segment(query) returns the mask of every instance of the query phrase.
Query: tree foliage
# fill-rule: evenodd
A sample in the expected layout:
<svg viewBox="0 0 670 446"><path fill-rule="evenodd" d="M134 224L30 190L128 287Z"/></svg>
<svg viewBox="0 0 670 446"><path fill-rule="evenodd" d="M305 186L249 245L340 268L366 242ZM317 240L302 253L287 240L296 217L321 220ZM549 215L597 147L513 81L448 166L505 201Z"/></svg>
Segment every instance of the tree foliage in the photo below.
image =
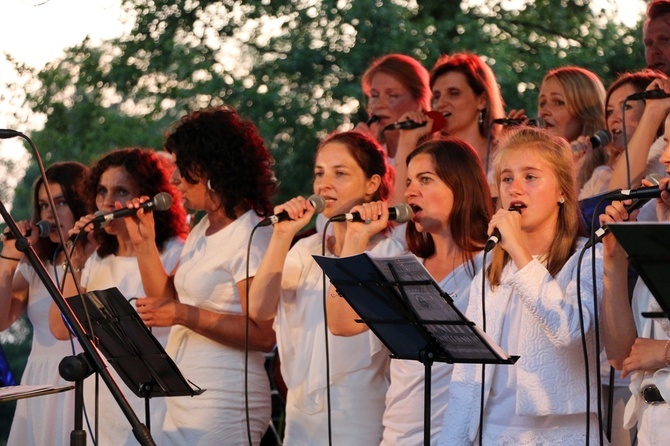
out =
<svg viewBox="0 0 670 446"><path fill-rule="evenodd" d="M531 0L514 10L505 9L505 2L481 1L474 5L424 0L222 0L216 1L126 0L123 7L134 26L130 33L96 47L87 40L67 51L66 56L33 74L35 88L28 89L26 105L47 117L45 128L31 134L38 147L49 152L48 160L75 159L85 162L117 146L144 146L160 148L164 131L183 114L195 109L224 103L235 106L239 112L256 123L276 158L277 177L282 181L282 199L311 191L313 151L324 134L366 118L365 103L360 87L360 76L373 59L394 51L412 55L430 68L441 54L467 50L482 55L494 69L509 108L525 108L530 116L536 112L537 88L546 70L571 63L592 69L608 83L620 72L639 69L644 65L639 26L632 30L614 22L604 11L593 11L586 0ZM17 198L28 188L36 173L30 170ZM31 74L28 67L18 66L24 75Z"/></svg>

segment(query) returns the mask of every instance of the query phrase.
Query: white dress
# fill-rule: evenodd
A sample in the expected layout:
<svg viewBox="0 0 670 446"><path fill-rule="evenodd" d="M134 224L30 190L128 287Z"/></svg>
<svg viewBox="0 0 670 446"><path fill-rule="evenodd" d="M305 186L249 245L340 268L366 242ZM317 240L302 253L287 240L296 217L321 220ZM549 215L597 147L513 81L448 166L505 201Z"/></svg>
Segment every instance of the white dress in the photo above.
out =
<svg viewBox="0 0 670 446"><path fill-rule="evenodd" d="M172 397L167 400L167 412L164 425L164 444L179 446L210 445L248 445L245 409L244 372L245 353L243 349L223 345L180 325L174 325L170 332L167 351L187 379L206 391L200 395L192 397ZM243 314L237 284L246 279L247 246L253 228L260 220L253 211L249 211L213 235L205 236L210 221L205 217L193 228L187 239L175 278L175 285L179 299L183 303L222 313ZM271 413L271 402L269 382L264 366L263 352L248 351L248 393L251 436L254 444L258 444L269 425ZM254 233L249 262L249 276L253 277L267 248L272 228L261 228Z"/></svg>
<svg viewBox="0 0 670 446"><path fill-rule="evenodd" d="M384 429L382 445L387 446L399 445L412 446L423 444L424 436L424 366L420 361L392 359L390 366L390 384L386 397L386 407L383 420ZM442 428L442 422L447 403L447 396L453 365L441 362L434 362L431 368L431 389L430 444L436 444ZM469 262L458 267L439 282L439 287L450 295L459 311L465 312L468 303L471 283L475 274L482 268L483 252L474 257L474 272Z"/></svg>
<svg viewBox="0 0 670 446"><path fill-rule="evenodd" d="M82 275L81 284L87 291L102 290L115 287L134 305L136 297L146 297L136 257L123 257L112 254L102 258L95 252L86 262ZM132 427L107 388L103 380L99 378L99 401L98 406L100 411L97 446L139 445L132 432ZM149 399L151 416L149 427L155 443L160 445L161 431L165 414L165 397ZM145 399L137 397L125 384L112 367L108 366L109 371L140 421L147 425L145 406ZM170 273L178 263L184 242L176 237L166 242L160 257L165 271ZM95 385L95 374L84 382L84 400L91 426L94 431ZM166 345L169 328L152 328L152 333L162 345Z"/></svg>
<svg viewBox="0 0 670 446"><path fill-rule="evenodd" d="M670 401L670 366L654 371L636 371L631 376L630 390L632 395L626 406L624 417L624 428L632 428L637 421L638 433L637 438L639 446L657 446L666 445L670 436L670 404L666 403L656 404L647 404L641 396L642 389L648 385L656 385L665 401ZM640 278L636 284L633 295L632 310L639 337L662 340L667 340L670 333L669 323L667 319L646 318L641 315L642 312L661 312L660 307L647 287Z"/></svg>
<svg viewBox="0 0 670 446"><path fill-rule="evenodd" d="M576 253L571 256L557 275L553 278L541 262L535 258L520 270L511 262L504 268L500 285L492 290L488 284L486 288L487 334L511 355L521 355L516 365L486 365L483 445L573 445L586 443L586 392L591 391L589 444L599 444L596 393L596 363L599 359L595 348L593 287L591 271L591 250L586 252L580 266L579 253L584 243L583 238L578 244ZM479 422L482 365L456 364L453 371L439 445L476 445ZM481 293L481 271L473 281L466 316L478 325L482 326ZM579 264L582 304L589 362L589 383L585 378L577 295L577 274ZM602 253L599 245L596 250L596 261L598 302L602 294Z"/></svg>
<svg viewBox="0 0 670 446"><path fill-rule="evenodd" d="M21 261L15 274L21 274L29 284L27 315L33 326L32 348L21 381L21 385L62 385L73 384L60 377L58 369L59 363L64 357L73 355L73 344L76 353L81 351L77 341L59 341L54 338L49 327L49 309L53 300L30 264ZM49 444L69 444L70 434L74 427L74 390L60 393L18 400L7 444L13 446L39 446ZM53 278L53 265L47 261L44 266ZM59 268L59 278L62 279L63 269Z"/></svg>
<svg viewBox="0 0 670 446"><path fill-rule="evenodd" d="M330 375L331 428L333 445L378 445L382 436L382 419L385 395L388 385L388 370L389 352L371 331L350 337L333 336L326 328L324 322L323 298L324 286L322 271L312 257L313 253L321 256L322 234L315 234L297 242L289 252L284 265L280 300L275 321L282 376L288 388L286 407L286 429L284 439L285 445L328 445L328 418L325 337L328 332ZM387 250L383 252L373 249L373 254L380 256L401 252L399 245L392 243L383 245ZM326 277L325 290L330 285Z"/></svg>

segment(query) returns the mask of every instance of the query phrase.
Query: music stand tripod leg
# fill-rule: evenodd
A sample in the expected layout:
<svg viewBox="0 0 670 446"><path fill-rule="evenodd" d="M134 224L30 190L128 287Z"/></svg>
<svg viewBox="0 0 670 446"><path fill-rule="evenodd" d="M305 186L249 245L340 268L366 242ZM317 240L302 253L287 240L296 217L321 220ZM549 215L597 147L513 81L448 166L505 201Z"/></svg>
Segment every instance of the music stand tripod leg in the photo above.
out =
<svg viewBox="0 0 670 446"><path fill-rule="evenodd" d="M424 365L424 369L425 373L424 378L424 446L430 446L431 430L431 404L432 382L432 367L434 355L431 351L421 353L421 361Z"/></svg>

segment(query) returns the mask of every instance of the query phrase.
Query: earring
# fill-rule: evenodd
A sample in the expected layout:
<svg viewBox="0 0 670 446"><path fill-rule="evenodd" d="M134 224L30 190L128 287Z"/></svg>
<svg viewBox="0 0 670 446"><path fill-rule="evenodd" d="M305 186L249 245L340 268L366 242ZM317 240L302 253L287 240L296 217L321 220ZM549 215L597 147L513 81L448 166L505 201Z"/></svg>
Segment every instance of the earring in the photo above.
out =
<svg viewBox="0 0 670 446"><path fill-rule="evenodd" d="M207 181L207 186L208 190L213 190L212 186L211 185L211 181L209 178Z"/></svg>
<svg viewBox="0 0 670 446"><path fill-rule="evenodd" d="M479 110L479 113L478 124L481 125L484 123L483 114L483 110Z"/></svg>
<svg viewBox="0 0 670 446"><path fill-rule="evenodd" d="M559 202L560 204L564 204L565 200L564 197L560 197Z"/></svg>

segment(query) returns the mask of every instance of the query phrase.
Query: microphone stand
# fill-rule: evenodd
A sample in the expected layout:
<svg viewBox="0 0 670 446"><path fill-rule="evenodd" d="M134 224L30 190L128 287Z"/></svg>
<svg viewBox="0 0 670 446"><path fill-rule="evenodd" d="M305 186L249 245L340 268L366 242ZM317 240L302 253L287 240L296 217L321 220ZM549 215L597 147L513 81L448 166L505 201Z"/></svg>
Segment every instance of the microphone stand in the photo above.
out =
<svg viewBox="0 0 670 446"><path fill-rule="evenodd" d="M24 254L62 314L83 349L83 354L79 355L80 361L74 368L80 367L99 373L114 398L131 425L134 436L142 446L156 446L146 426L139 420L107 368L99 352L95 347L49 274L28 239L22 235L15 222L0 199L0 213L11 232L16 238L15 247ZM37 157L46 187L48 182L38 153L33 143L28 137L17 131L2 129L0 133L0 138L3 139L14 136L20 136L29 142ZM75 386L76 390L75 403L81 403L82 390L83 384L79 381L90 374L90 371L82 370ZM75 429L71 435L71 442L78 444L86 444L86 436L85 431ZM80 406L75 416L75 427L81 428L81 414L82 410ZM61 363L60 369L67 368Z"/></svg>

